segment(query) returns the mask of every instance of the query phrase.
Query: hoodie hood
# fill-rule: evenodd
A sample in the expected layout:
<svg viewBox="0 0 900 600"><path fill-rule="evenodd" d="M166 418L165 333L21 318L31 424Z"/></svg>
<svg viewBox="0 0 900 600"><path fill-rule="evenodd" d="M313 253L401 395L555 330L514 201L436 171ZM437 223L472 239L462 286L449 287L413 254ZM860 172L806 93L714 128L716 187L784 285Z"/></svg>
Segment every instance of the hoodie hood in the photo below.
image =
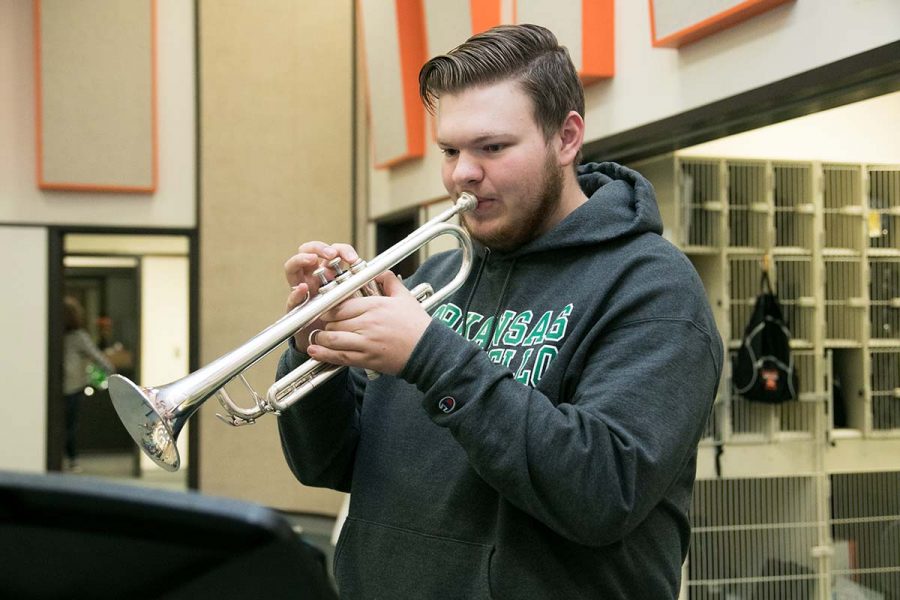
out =
<svg viewBox="0 0 900 600"><path fill-rule="evenodd" d="M578 181L588 200L568 215L555 227L544 235L505 256L516 257L547 250L602 243L649 232L662 234L662 222L651 183L638 172L612 162L583 164L578 169Z"/></svg>

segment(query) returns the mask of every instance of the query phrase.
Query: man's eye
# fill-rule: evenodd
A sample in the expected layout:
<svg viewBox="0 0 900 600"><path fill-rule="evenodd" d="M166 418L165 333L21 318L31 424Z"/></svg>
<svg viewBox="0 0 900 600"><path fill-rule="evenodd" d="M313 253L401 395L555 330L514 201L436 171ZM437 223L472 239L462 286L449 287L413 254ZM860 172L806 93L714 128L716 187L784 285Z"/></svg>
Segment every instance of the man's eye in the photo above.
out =
<svg viewBox="0 0 900 600"><path fill-rule="evenodd" d="M451 148L441 148L441 152L447 157L454 157L458 154L458 150Z"/></svg>
<svg viewBox="0 0 900 600"><path fill-rule="evenodd" d="M484 150L489 153L495 153L500 151L505 147L501 144L489 144L484 147Z"/></svg>

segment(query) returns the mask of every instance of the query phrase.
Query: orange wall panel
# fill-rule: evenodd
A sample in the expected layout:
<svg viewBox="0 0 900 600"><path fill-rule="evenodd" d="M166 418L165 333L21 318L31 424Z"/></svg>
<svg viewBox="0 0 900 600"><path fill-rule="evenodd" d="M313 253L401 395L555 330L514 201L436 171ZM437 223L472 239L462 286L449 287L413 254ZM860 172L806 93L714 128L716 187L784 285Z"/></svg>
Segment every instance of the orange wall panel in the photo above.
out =
<svg viewBox="0 0 900 600"><path fill-rule="evenodd" d="M41 189L112 192L155 192L158 182L156 51L156 0L122 3L99 0L34 0L35 99L36 105L36 182Z"/></svg>
<svg viewBox="0 0 900 600"><path fill-rule="evenodd" d="M761 13L794 0L717 0L711 3L702 4L686 0L649 0L652 42L654 46L676 48L683 46L738 24Z"/></svg>

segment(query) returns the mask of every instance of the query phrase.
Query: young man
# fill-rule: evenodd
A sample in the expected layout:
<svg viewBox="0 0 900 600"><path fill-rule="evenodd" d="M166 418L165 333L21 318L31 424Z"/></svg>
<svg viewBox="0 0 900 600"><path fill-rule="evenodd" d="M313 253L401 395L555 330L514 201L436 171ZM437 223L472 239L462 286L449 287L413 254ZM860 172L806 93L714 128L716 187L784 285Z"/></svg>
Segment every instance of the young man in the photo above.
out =
<svg viewBox="0 0 900 600"><path fill-rule="evenodd" d="M718 387L723 349L700 281L686 258L660 236L661 224L651 185L637 173L612 163L577 166L584 135L584 93L568 53L545 28L526 25L497 27L426 63L419 75L423 100L436 117L437 141L444 154L442 178L451 198L470 191L480 202L462 221L478 245L473 270L465 285L429 317L393 274L379 277L385 296L348 300L296 337L282 358L279 376L308 358L375 370L386 375L369 382L360 368L349 369L281 415L279 425L286 458L300 482L352 492L350 510L334 557L340 594L348 598L676 598L690 534L688 515L695 471L696 447ZM309 242L285 264L291 308L318 290L312 271L336 255L350 263L358 257L350 245ZM430 258L408 283L426 281L439 288L456 273L461 256L457 250ZM308 345L309 330L318 328L314 345Z"/></svg>

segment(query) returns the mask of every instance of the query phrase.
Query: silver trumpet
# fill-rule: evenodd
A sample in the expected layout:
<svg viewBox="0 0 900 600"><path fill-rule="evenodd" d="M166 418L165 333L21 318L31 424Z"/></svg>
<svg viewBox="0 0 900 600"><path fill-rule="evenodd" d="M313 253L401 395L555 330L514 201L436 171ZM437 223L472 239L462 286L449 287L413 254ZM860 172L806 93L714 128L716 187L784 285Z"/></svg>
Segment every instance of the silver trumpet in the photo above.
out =
<svg viewBox="0 0 900 600"><path fill-rule="evenodd" d="M317 272L323 283L317 295L289 312L244 344L183 378L159 387L142 387L119 375L109 377L109 390L113 404L122 422L138 446L158 465L169 472L181 467L176 441L187 420L213 395L217 396L228 416L217 415L228 424L236 426L254 423L256 419L268 413L278 414L345 368L310 359L272 385L263 399L246 381L243 372L296 333L348 298L379 293L372 280L441 234L454 235L461 244L462 262L458 273L448 284L436 292L426 283L412 290L426 310L432 309L462 285L471 271L473 250L468 234L461 227L445 222L457 214L477 207L477 199L469 193L462 193L454 205L369 262L359 261L346 270L340 269L339 261L330 265L338 275L328 283L323 270ZM232 401L223 386L239 377L249 390L255 404L253 408L242 408Z"/></svg>

